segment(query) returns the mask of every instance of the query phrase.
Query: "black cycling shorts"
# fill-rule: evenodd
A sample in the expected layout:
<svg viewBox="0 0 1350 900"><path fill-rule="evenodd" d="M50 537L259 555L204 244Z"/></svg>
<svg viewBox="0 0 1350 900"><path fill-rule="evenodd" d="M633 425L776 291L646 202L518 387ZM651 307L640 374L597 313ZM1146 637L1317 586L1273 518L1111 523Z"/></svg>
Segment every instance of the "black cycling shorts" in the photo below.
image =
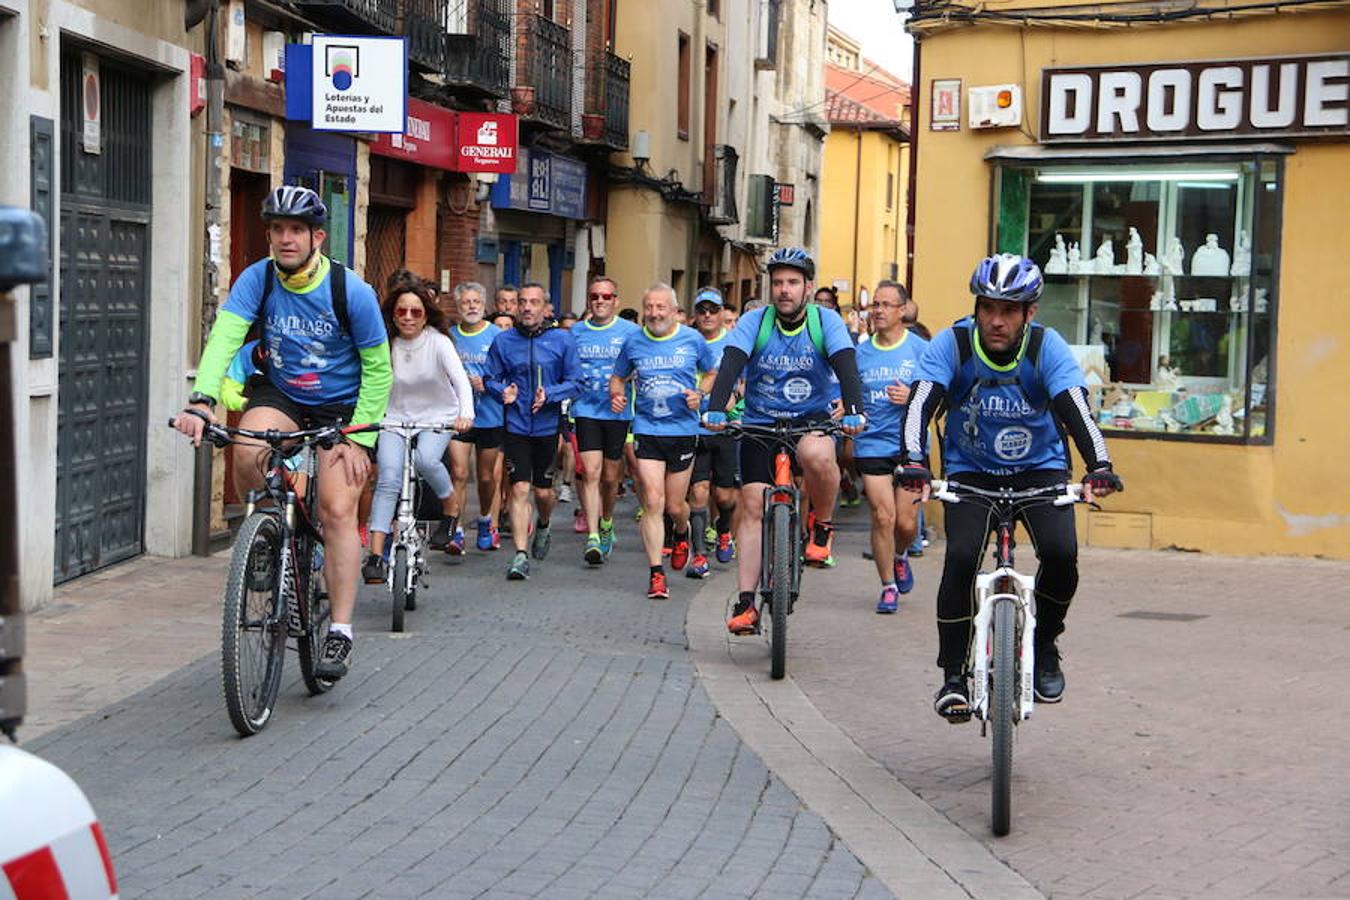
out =
<svg viewBox="0 0 1350 900"><path fill-rule="evenodd" d="M773 484L773 460L777 448L772 448L763 439L744 437L740 440L740 476L742 485L757 483ZM820 424L830 421L827 415L818 415L791 420L794 426L809 424ZM792 458L792 470L794 475L801 475L801 470L795 456L795 443L790 450Z"/></svg>
<svg viewBox="0 0 1350 900"><path fill-rule="evenodd" d="M300 429L310 429L338 423L345 425L350 423L355 408L355 404L333 403L306 405L294 401L273 384L265 374L255 374L249 378L243 392L248 401L247 409L264 408L276 409L295 422Z"/></svg>
<svg viewBox="0 0 1350 900"><path fill-rule="evenodd" d="M731 435L726 434L698 435L692 483L712 482L716 488L731 488L736 486L739 462L736 441Z"/></svg>
<svg viewBox="0 0 1350 900"><path fill-rule="evenodd" d="M556 433L539 436L520 435L509 432L505 433L502 445L510 484L529 481L537 488L552 488L560 437Z"/></svg>
<svg viewBox="0 0 1350 900"><path fill-rule="evenodd" d="M453 440L475 445L479 451L500 448L503 443L505 432L504 426L496 427L473 427L467 432L454 434Z"/></svg>
<svg viewBox="0 0 1350 900"><path fill-rule="evenodd" d="M855 457L854 463L860 475L887 476L892 476L895 469L901 462L901 456L897 454L892 456L870 457Z"/></svg>
<svg viewBox="0 0 1350 900"><path fill-rule="evenodd" d="M577 438L579 452L601 451L606 460L621 460L624 455L624 445L632 422L625 420L578 417L575 420L575 431Z"/></svg>
<svg viewBox="0 0 1350 900"><path fill-rule="evenodd" d="M635 434L635 452L638 459L658 460L665 463L668 474L680 473L690 468L694 464L696 435L651 435Z"/></svg>

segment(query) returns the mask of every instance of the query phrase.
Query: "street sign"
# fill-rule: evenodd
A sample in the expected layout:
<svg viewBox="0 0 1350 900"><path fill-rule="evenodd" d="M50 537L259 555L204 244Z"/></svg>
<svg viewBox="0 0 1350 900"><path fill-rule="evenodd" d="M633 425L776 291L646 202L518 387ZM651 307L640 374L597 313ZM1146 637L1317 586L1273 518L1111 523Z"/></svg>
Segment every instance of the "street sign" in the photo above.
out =
<svg viewBox="0 0 1350 900"><path fill-rule="evenodd" d="M319 130L362 132L400 133L404 132L407 107L407 48L405 39L396 37L364 37L337 35L313 35L311 71L313 129Z"/></svg>
<svg viewBox="0 0 1350 900"><path fill-rule="evenodd" d="M90 154L101 154L101 85L99 59L94 53L83 53L82 58L82 143L83 151Z"/></svg>
<svg viewBox="0 0 1350 900"><path fill-rule="evenodd" d="M775 183L775 188L778 204L780 206L792 206L795 202L795 184L789 183Z"/></svg>

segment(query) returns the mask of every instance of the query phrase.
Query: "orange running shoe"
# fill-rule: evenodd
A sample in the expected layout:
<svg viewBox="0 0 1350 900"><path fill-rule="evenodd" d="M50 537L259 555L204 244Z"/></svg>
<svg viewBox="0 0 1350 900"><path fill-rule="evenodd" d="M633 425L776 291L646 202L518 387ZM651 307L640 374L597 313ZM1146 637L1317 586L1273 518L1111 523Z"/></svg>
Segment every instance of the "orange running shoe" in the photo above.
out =
<svg viewBox="0 0 1350 900"><path fill-rule="evenodd" d="M743 606L738 602L732 616L728 619L727 624L728 631L733 634L740 635L755 634L759 629L759 614L753 600Z"/></svg>
<svg viewBox="0 0 1350 900"><path fill-rule="evenodd" d="M834 531L832 524L816 520L812 523L811 538L806 547L804 555L806 564L817 567L826 567L832 551L832 539Z"/></svg>
<svg viewBox="0 0 1350 900"><path fill-rule="evenodd" d="M649 599L669 599L670 595L668 587L666 574L663 572L652 572L650 576L649 587L647 595Z"/></svg>
<svg viewBox="0 0 1350 900"><path fill-rule="evenodd" d="M679 540L674 544L670 558L670 563L672 570L677 572L683 570L689 562L690 552L690 545L688 540Z"/></svg>

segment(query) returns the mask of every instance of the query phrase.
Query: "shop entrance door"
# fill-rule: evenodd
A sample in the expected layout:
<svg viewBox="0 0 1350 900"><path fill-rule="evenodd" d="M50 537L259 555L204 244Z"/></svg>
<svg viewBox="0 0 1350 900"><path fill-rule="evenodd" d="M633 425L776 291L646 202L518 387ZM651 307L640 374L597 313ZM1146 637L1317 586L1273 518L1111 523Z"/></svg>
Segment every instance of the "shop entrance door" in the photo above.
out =
<svg viewBox="0 0 1350 900"><path fill-rule="evenodd" d="M147 408L147 320L151 210L151 87L146 74L68 49L61 59L60 303L54 578L58 583L142 553L145 507ZM86 103L100 111L101 127L92 137L86 130L83 113Z"/></svg>

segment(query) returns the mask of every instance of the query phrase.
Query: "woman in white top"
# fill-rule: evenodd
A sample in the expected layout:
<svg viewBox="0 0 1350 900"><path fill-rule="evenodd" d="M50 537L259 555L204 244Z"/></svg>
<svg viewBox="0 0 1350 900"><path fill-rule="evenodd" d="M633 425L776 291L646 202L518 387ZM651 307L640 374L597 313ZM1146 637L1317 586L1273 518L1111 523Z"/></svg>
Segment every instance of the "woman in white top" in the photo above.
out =
<svg viewBox="0 0 1350 900"><path fill-rule="evenodd" d="M420 423L444 423L460 433L471 429L474 415L472 388L466 372L450 338L444 333L445 315L431 300L433 293L423 284L394 286L383 306L390 339L394 380L383 424ZM370 551L362 570L366 583L384 583L388 566L382 553L394 517L403 477L404 435L388 431L381 433L377 447L378 474L369 523ZM428 544L435 549L445 549L454 530L451 501L452 482L443 460L451 434L422 431L418 432L414 458L416 469L441 501L442 517Z"/></svg>

